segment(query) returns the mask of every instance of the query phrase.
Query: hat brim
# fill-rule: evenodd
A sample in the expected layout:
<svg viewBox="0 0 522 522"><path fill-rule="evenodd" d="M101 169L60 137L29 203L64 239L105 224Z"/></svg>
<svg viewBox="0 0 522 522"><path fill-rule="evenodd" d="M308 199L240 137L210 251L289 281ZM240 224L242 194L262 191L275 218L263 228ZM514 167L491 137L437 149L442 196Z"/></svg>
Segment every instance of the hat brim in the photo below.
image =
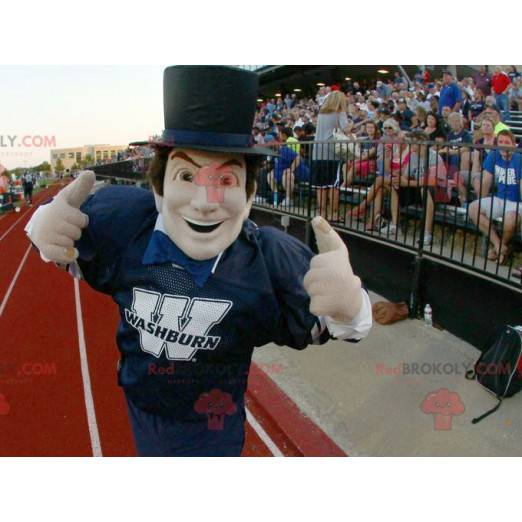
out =
<svg viewBox="0 0 522 522"><path fill-rule="evenodd" d="M278 156L279 153L275 150L270 148L257 146L249 147L232 147L190 144L174 145L170 142L166 142L161 140L149 140L147 141L138 141L129 143L130 146L140 146L161 147L176 147L213 152L217 152L234 153L246 155L267 156Z"/></svg>

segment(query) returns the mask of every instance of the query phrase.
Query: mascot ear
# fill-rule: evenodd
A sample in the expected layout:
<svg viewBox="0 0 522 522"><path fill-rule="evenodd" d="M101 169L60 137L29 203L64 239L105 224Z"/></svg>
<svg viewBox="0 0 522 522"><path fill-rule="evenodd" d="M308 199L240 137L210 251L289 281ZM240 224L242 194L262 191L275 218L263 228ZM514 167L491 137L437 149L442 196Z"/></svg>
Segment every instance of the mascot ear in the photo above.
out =
<svg viewBox="0 0 522 522"><path fill-rule="evenodd" d="M257 190L257 184L256 182L252 193L248 200L244 211L243 220L247 220L250 213Z"/></svg>
<svg viewBox="0 0 522 522"><path fill-rule="evenodd" d="M156 208L159 214L160 213L161 215L162 210L163 196L158 195L153 187L153 191L155 202Z"/></svg>

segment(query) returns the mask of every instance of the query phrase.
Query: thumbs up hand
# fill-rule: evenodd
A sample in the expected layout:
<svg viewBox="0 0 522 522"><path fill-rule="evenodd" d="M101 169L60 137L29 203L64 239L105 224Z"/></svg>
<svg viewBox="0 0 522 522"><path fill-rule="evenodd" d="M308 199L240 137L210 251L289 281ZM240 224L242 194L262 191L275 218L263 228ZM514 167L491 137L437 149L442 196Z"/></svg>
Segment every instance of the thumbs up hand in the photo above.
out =
<svg viewBox="0 0 522 522"><path fill-rule="evenodd" d="M318 247L319 253L312 258L309 269L304 279L304 287L311 299L310 304L310 312L317 316L328 316L338 322L348 324L358 313L362 304L361 282L359 277L354 275L350 264L348 251L345 244L337 233L323 217L317 217L312 220L312 224Z"/></svg>
<svg viewBox="0 0 522 522"><path fill-rule="evenodd" d="M76 180L60 191L50 204L40 206L26 228L30 239L36 246L46 260L65 264L70 263L78 257L78 251L74 246L74 241L80 239L83 230L88 224L88 216L78 209L87 198L95 183L95 174L91 171L82 171Z"/></svg>

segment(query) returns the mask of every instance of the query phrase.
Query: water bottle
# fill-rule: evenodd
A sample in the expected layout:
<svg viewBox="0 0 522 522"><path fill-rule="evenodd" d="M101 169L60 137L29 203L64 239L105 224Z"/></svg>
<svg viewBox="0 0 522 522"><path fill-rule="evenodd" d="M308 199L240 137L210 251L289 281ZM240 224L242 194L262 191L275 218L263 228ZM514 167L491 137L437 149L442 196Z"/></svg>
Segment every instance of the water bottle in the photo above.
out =
<svg viewBox="0 0 522 522"><path fill-rule="evenodd" d="M432 309L430 305L426 303L424 310L424 322L426 326L433 326L432 317Z"/></svg>
<svg viewBox="0 0 522 522"><path fill-rule="evenodd" d="M273 194L273 206L277 206L278 204L278 195L279 195L278 191L275 191Z"/></svg>

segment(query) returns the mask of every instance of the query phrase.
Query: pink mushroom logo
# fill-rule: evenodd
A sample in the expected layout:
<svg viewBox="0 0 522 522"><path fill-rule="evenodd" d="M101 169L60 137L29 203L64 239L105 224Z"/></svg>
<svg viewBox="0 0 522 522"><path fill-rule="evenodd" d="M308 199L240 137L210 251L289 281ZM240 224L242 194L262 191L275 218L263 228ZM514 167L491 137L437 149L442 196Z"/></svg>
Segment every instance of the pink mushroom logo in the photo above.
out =
<svg viewBox="0 0 522 522"><path fill-rule="evenodd" d="M458 416L463 414L465 410L464 405L458 393L452 392L445 388L440 388L439 390L429 393L421 404L421 408L424 413L433 415L434 421L434 429L438 431L452 430L452 418L456 415Z"/></svg>
<svg viewBox="0 0 522 522"><path fill-rule="evenodd" d="M223 165L220 166L218 162L214 162L209 165L202 167L197 173L194 181L196 185L205 186L207 194L207 201L210 203L224 203L224 189L238 186L238 181L229 166Z"/></svg>
<svg viewBox="0 0 522 522"><path fill-rule="evenodd" d="M202 393L194 405L194 409L197 413L207 415L208 424L207 425L209 430L223 430L225 417L235 414L237 410L236 404L232 401L232 395L218 389L214 389L209 392Z"/></svg>

